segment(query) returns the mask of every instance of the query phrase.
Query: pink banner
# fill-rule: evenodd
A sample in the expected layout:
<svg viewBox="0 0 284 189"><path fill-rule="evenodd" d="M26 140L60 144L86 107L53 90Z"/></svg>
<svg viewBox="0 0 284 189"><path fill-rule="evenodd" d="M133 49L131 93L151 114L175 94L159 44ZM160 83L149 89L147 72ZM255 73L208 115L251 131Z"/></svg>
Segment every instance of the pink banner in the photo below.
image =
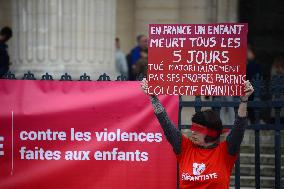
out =
<svg viewBox="0 0 284 189"><path fill-rule="evenodd" d="M243 84L246 79L246 59L247 37L247 24L236 23L236 24L229 23L225 24L150 24L149 29L149 45L148 70L149 94L189 95L228 96L239 96L244 94L244 88Z"/></svg>
<svg viewBox="0 0 284 189"><path fill-rule="evenodd" d="M83 82L41 81L24 81L0 80L0 189L29 189L33 188L50 189L74 189L82 188L86 189L141 188L154 189L158 188L169 189L176 188L176 160L171 148L167 142L153 112L149 98L140 89L138 82ZM173 122L177 124L178 116L178 97L163 96L159 98L166 108Z"/></svg>

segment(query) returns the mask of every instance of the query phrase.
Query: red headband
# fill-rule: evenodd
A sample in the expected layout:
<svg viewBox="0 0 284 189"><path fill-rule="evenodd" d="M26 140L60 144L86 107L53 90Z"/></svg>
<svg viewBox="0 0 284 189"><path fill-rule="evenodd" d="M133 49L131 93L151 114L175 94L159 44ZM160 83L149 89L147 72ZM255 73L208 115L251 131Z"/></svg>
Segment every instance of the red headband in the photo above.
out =
<svg viewBox="0 0 284 189"><path fill-rule="evenodd" d="M217 137L217 131L213 129L207 128L207 127L193 122L191 128L190 127L191 131L193 131L198 132L209 136L212 137Z"/></svg>

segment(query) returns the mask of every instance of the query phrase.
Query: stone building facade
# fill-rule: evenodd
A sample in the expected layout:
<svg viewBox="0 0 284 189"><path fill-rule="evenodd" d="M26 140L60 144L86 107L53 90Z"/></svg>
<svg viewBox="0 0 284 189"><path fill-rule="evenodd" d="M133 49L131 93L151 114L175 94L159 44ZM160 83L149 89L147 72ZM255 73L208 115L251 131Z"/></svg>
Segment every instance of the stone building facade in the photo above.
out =
<svg viewBox="0 0 284 189"><path fill-rule="evenodd" d="M91 75L91 79L95 79L100 74L106 72L113 80L116 75L114 63L114 51L115 53L114 41L115 37L120 37L122 50L127 54L136 43L135 39L138 34L148 34L148 24L153 23L202 23L225 22L233 22L237 21L237 12L238 0L130 0L0 0L0 27L7 26L11 26L14 32L14 36L9 43L9 49L12 65L10 70L19 76L28 71L34 72L38 78L47 72L54 75L56 80L63 74L68 72L76 79L84 73Z"/></svg>

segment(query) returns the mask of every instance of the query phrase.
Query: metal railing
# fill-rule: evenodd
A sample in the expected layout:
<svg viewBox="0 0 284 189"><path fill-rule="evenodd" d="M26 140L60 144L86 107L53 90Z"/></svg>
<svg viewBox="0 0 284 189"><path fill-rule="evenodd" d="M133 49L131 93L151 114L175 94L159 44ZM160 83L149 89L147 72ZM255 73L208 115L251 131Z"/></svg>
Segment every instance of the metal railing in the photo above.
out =
<svg viewBox="0 0 284 189"><path fill-rule="evenodd" d="M19 79L26 80L38 80L32 72L28 71L27 73L24 73L23 77L22 77ZM73 81L72 77L70 74L66 73L62 75L61 74L60 81ZM101 75L100 75L98 79L95 81L111 81L110 76L109 76L105 73ZM5 74L2 78L5 79L10 79L15 80L17 79L14 73L13 73L9 71L9 72ZM45 73L45 74L41 76L40 80L54 80L52 75L48 74L50 73ZM82 76L81 74L79 81L92 81L90 76L85 73ZM127 76L123 75L118 75L115 81L127 81ZM143 77L141 76L137 76L137 80L141 80Z"/></svg>
<svg viewBox="0 0 284 189"><path fill-rule="evenodd" d="M248 125L247 129L254 130L255 136L255 188L260 189L260 182L260 130L269 130L274 131L274 140L275 144L274 148L275 160L275 189L281 189L281 130L284 130L283 122L280 121L281 117L280 113L282 108L284 107L284 96L280 97L284 94L284 76L279 76L273 77L270 81L266 81L258 76L251 82L255 90L254 95L254 99L248 102L248 107L253 109L255 117L255 122ZM212 101L202 101L200 96L196 96L194 101L184 101L180 96L179 107L179 129L190 129L190 125L181 125L181 112L184 107L190 107L195 108L195 111L201 111L201 107L210 107L220 114L221 107L230 107L234 108L236 115L239 102L239 97L233 97L231 101L225 101L220 97L214 97ZM260 123L260 113L263 108L275 109L275 116L274 123ZM240 188L240 161L239 157L235 164L235 188L238 189ZM261 96L266 96L270 96L270 100L262 100ZM232 125L224 125L224 129L225 128L231 129Z"/></svg>

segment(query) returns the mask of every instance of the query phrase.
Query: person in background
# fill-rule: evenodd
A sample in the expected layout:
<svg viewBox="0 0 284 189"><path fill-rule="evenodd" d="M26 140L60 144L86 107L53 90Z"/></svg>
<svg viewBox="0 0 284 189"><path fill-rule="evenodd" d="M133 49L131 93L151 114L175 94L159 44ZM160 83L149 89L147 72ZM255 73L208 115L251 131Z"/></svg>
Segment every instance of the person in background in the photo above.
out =
<svg viewBox="0 0 284 189"><path fill-rule="evenodd" d="M120 48L120 39L118 38L115 39L116 50L115 55L116 71L120 73L120 75L124 75L124 76L128 77L128 68L125 54L124 54Z"/></svg>
<svg viewBox="0 0 284 189"><path fill-rule="evenodd" d="M284 76L284 57L283 55L281 56L276 57L272 65L271 72L271 77L276 76Z"/></svg>
<svg viewBox="0 0 284 189"><path fill-rule="evenodd" d="M138 35L136 39L137 41L137 46L133 48L129 54L127 59L128 59L129 72L129 76L130 80L135 80L136 78L135 70L137 70L136 66L137 62L141 59L147 59L148 57L148 40L147 36L143 35Z"/></svg>
<svg viewBox="0 0 284 189"><path fill-rule="evenodd" d="M10 63L10 60L7 49L8 49L8 47L7 43L12 36L12 32L11 28L7 27L3 27L0 32L0 78L1 78L8 72Z"/></svg>
<svg viewBox="0 0 284 189"><path fill-rule="evenodd" d="M143 78L147 76L148 60L147 58L140 58L137 62L133 68L133 73L136 77Z"/></svg>
<svg viewBox="0 0 284 189"><path fill-rule="evenodd" d="M274 61L271 68L271 79L273 79L273 77L284 77L284 57L283 55L281 56L277 56ZM271 116L270 123L275 123L275 110L273 107L271 111ZM273 100L279 100L284 101L284 95L282 94L277 97L275 95L273 96L272 97ZM283 125L284 121L284 109L282 108L280 112L280 121Z"/></svg>
<svg viewBox="0 0 284 189"><path fill-rule="evenodd" d="M258 73L260 76L261 72L261 67L256 61L254 48L249 44L248 43L247 52L247 64L246 68L247 70L246 79L251 81Z"/></svg>
<svg viewBox="0 0 284 189"><path fill-rule="evenodd" d="M137 37L137 41L138 45L134 48L131 51L131 63L132 65L136 64L137 61L141 58L147 58L148 56L148 38L144 35L140 35L138 36Z"/></svg>
<svg viewBox="0 0 284 189"><path fill-rule="evenodd" d="M246 75L246 79L251 81L255 77L258 75L260 76L261 74L261 66L256 62L255 51L253 47L249 44L248 43L247 50L247 58ZM255 123L255 116L253 108L248 108L248 117L251 123ZM250 101L253 101L254 99L254 95L251 95L249 98Z"/></svg>

